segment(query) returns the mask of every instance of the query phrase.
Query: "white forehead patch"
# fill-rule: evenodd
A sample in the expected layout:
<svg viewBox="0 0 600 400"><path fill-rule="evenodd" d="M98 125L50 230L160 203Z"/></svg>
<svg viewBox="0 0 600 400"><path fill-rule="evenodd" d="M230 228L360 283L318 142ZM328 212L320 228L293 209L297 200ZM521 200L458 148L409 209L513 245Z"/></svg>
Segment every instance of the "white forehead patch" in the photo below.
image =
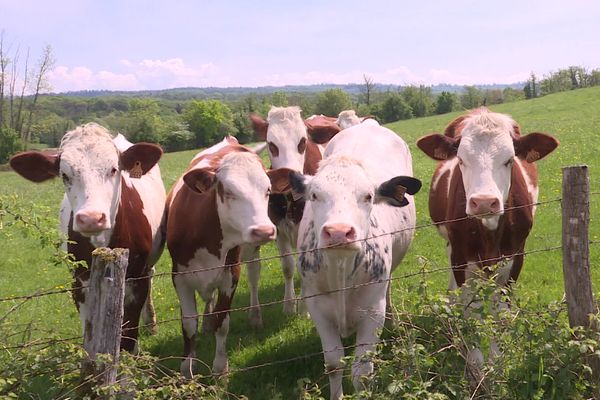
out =
<svg viewBox="0 0 600 400"><path fill-rule="evenodd" d="M482 111L471 115L464 120L464 128L461 133L462 137L471 136L477 136L486 134L491 135L511 136L514 132L514 127L516 124L513 119L507 115L498 113L494 113L486 111Z"/></svg>
<svg viewBox="0 0 600 400"><path fill-rule="evenodd" d="M94 170L103 170L118 166L119 153L108 130L101 126L95 123L89 123L84 125L80 126L64 135L61 141L60 147L61 155L61 163L64 162L75 168L88 166Z"/></svg>
<svg viewBox="0 0 600 400"><path fill-rule="evenodd" d="M343 155L329 157L321 161L317 173L311 183L323 190L327 190L328 184L334 183L338 183L345 187L358 189L358 186L365 186L361 189L367 189L367 187L373 186L372 182L367 173L362 163L357 159Z"/></svg>
<svg viewBox="0 0 600 400"><path fill-rule="evenodd" d="M290 107L272 107L269 112L267 118L269 125L267 136L267 141L279 141L282 143L291 143L292 146L296 147L299 140L307 135L305 126L301 116L301 108L294 106Z"/></svg>
<svg viewBox="0 0 600 400"><path fill-rule="evenodd" d="M261 161L258 156L250 152L232 152L223 157L217 171L217 177L220 181L225 182L237 183L248 182L250 185L259 187L264 186L266 189L270 184L269 180L267 176Z"/></svg>

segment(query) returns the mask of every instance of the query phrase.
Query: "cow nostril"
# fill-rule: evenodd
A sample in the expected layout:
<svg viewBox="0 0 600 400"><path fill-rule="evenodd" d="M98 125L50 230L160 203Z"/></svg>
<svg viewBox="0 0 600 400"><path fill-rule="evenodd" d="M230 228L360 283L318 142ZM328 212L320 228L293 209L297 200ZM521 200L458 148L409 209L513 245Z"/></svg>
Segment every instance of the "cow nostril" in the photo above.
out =
<svg viewBox="0 0 600 400"><path fill-rule="evenodd" d="M496 211L499 209L499 202L496 198L495 201L494 199L490 205L491 210Z"/></svg>
<svg viewBox="0 0 600 400"><path fill-rule="evenodd" d="M98 220L98 224L104 224L106 221L106 214L102 213L99 218Z"/></svg>
<svg viewBox="0 0 600 400"><path fill-rule="evenodd" d="M346 232L346 238L350 240L355 240L356 238L356 232L354 228L353 227L349 227L351 228Z"/></svg>

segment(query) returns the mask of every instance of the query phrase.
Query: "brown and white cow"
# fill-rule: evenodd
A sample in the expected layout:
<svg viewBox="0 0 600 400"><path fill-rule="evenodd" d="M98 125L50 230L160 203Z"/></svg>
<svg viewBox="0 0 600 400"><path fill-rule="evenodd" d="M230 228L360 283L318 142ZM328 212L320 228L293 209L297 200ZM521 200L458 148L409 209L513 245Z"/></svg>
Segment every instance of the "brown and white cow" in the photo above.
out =
<svg viewBox="0 0 600 400"><path fill-rule="evenodd" d="M58 152L44 152L30 151L15 155L10 161L11 168L30 181L41 182L58 176L64 181L65 193L60 212L60 228L68 237L67 249L78 260L91 264L91 254L95 247L129 248L129 257L126 278L146 278L126 281L121 348L130 351L135 351L137 344L139 318L146 299L150 300L151 272L163 249L164 240L159 229L164 209L165 191L157 163L163 153L159 146L146 143L131 144L122 135L112 138L107 129L95 123L88 123L66 133L62 139ZM74 272L75 279L73 295L83 325L87 310L85 287L89 278L89 268L79 267ZM149 322L156 321L152 315Z"/></svg>
<svg viewBox="0 0 600 400"><path fill-rule="evenodd" d="M433 159L440 161L433 175L429 197L429 212L441 236L446 240L451 268L450 289L454 289L502 259L504 267L498 271L497 282L502 286L518 278L524 259L523 252L526 239L532 227L538 194L537 168L534 162L541 159L553 151L559 145L556 139L544 133L532 133L522 136L518 124L508 115L492 112L485 108L479 108L457 118L448 125L443 134L430 134L418 140L417 146ZM476 355L478 364L483 361L480 355Z"/></svg>
<svg viewBox="0 0 600 400"><path fill-rule="evenodd" d="M216 347L212 370L216 373L227 372L228 366L226 339L229 328L229 315L227 311L230 307L240 274L240 246L244 244L258 245L276 238L276 228L269 218L267 212L269 195L272 187L270 179L274 180L273 191L278 187L275 180L283 176L286 186L288 170L272 170L267 173L259 157L249 149L238 144L236 138L228 137L221 142L201 152L194 157L187 170L174 186L167 199L167 244L173 263L173 282L180 302L184 343L184 360L181 365L181 373L188 377L193 375L197 329L197 313L195 293L199 293L206 305L205 313L216 312L203 319L203 331L215 333Z"/></svg>
<svg viewBox="0 0 600 400"><path fill-rule="evenodd" d="M269 112L266 121L257 115L250 116L253 127L260 139L267 141L271 168L286 168L312 175L316 172L319 162L322 158L323 145L317 144L315 140L321 143L325 143L341 129L335 123L335 118L323 116L313 116L302 121L300 107L272 107ZM282 259L282 269L285 280L284 303L284 312L289 314L296 311L295 294L293 279L295 267L295 258L290 254L296 246L298 226L304 207L304 199L294 199L291 194L272 194L269 200L269 216L276 225L278 230L276 243ZM258 261L250 261L248 265L248 273L251 292L251 305L254 306L250 314L251 325L259 327L263 324L258 299L258 282L260 271L260 265ZM243 260L255 260L259 258L259 251L257 246L243 249Z"/></svg>

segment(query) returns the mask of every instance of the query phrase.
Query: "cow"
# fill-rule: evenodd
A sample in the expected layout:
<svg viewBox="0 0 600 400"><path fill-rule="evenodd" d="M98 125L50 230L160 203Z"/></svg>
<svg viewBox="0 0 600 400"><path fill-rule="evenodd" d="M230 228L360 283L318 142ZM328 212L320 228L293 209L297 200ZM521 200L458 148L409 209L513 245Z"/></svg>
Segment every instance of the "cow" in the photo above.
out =
<svg viewBox="0 0 600 400"><path fill-rule="evenodd" d="M356 332L356 351L352 371L353 383L357 390L362 388L361 377L373 372L373 365L368 354L377 345L379 333L384 324L390 274L403 258L413 238L416 214L413 196L420 188L422 183L412 176L412 160L408 146L398 135L372 119L341 131L329 142L317 172L313 177L295 172L290 177L292 192L297 196L303 196L306 202L298 233L299 267L306 306L320 336L329 378L331 399L342 397L343 349L341 338Z"/></svg>
<svg viewBox="0 0 600 400"><path fill-rule="evenodd" d="M14 155L9 162L12 169L25 178L34 182L42 182L59 176L64 184L65 193L60 210L60 228L68 238L67 249L77 261L84 261L90 267L93 249L100 247L129 249L126 283L121 348L131 352L137 351L138 326L144 304L148 299L146 322L155 323L150 295L152 266L157 262L164 246L164 240L160 228L164 208L165 190L157 163L162 155L161 147L146 143L131 144L120 134L113 138L107 129L95 123L88 123L68 132L63 136L58 151L30 151ZM89 268L80 265L74 271L73 296L84 329L89 306L86 302L87 285L89 278Z"/></svg>
<svg viewBox="0 0 600 400"><path fill-rule="evenodd" d="M359 118L354 110L344 110L339 113L336 123L341 129L345 129L358 124L362 122L361 118Z"/></svg>
<svg viewBox="0 0 600 400"><path fill-rule="evenodd" d="M446 128L443 135L435 133L420 138L416 145L432 159L439 161L432 178L429 196L429 213L439 233L446 240L451 270L449 289L464 288L465 283L472 278L482 274L490 274L491 266L498 264L496 281L501 287L517 280L523 264L525 242L532 227L538 196L538 183L536 162L552 152L560 144L555 138L544 133L535 132L522 136L519 125L508 115L492 112L484 106L454 119ZM468 357L468 361L480 365L484 362L481 352L476 348Z"/></svg>
<svg viewBox="0 0 600 400"><path fill-rule="evenodd" d="M303 121L300 108L295 106L288 107L271 107L266 120L255 114L250 115L252 125L259 138L267 142L269 156L272 168L286 168L298 171L311 175L315 173L319 162L322 158L323 146L316 143L313 138L324 144L340 130L335 123L335 118L323 116L313 116ZM269 201L269 216L276 225L278 230L276 243L282 259L282 269L285 281L283 312L289 314L296 312L294 281L295 260L291 253L296 243L298 224L302 215L304 204L303 199L295 199L289 194L272 194ZM251 292L251 301L250 324L256 327L262 326L262 320L258 298L258 282L260 270L258 247L245 247L243 259L251 260L248 265L248 273Z"/></svg>
<svg viewBox="0 0 600 400"><path fill-rule="evenodd" d="M195 293L199 293L206 305L203 326L204 332L214 332L216 339L216 347L212 370L216 374L228 372L226 341L229 328L229 317L228 313L240 274L240 245L247 244L256 246L276 238L276 228L269 218L267 211L269 194L278 188L277 182L282 181L284 190L287 184L287 170L274 170L266 171L259 157L249 149L239 144L234 137L226 137L223 141L197 154L191 161L187 170L177 181L167 197L166 213L167 217L166 228L167 244L173 264L173 282L180 303L184 346L184 359L181 364L181 373L187 377L193 376L197 330L197 313Z"/></svg>

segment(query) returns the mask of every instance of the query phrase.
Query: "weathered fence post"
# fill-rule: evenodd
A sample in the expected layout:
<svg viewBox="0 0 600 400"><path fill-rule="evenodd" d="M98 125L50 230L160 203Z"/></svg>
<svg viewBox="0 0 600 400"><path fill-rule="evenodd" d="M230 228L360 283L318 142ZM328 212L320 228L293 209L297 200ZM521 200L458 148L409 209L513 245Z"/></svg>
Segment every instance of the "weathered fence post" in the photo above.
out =
<svg viewBox="0 0 600 400"><path fill-rule="evenodd" d="M88 355L82 364L82 377L92 377L93 382L101 386L109 386L116 382L121 336L125 280L129 251L128 249L117 249L99 248L94 251L85 303L88 307L84 328L84 349ZM110 362L97 361L97 354L106 354L110 356Z"/></svg>
<svg viewBox="0 0 600 400"><path fill-rule="evenodd" d="M589 178L588 169L586 165L563 168L562 207L562 236L563 268L566 298L568 310L569 322L571 327L579 326L589 329L597 330L598 326L590 316L598 312L593 296L590 271L589 258ZM600 375L600 359L596 356L589 356L588 361L593 372L591 377L598 382Z"/></svg>

